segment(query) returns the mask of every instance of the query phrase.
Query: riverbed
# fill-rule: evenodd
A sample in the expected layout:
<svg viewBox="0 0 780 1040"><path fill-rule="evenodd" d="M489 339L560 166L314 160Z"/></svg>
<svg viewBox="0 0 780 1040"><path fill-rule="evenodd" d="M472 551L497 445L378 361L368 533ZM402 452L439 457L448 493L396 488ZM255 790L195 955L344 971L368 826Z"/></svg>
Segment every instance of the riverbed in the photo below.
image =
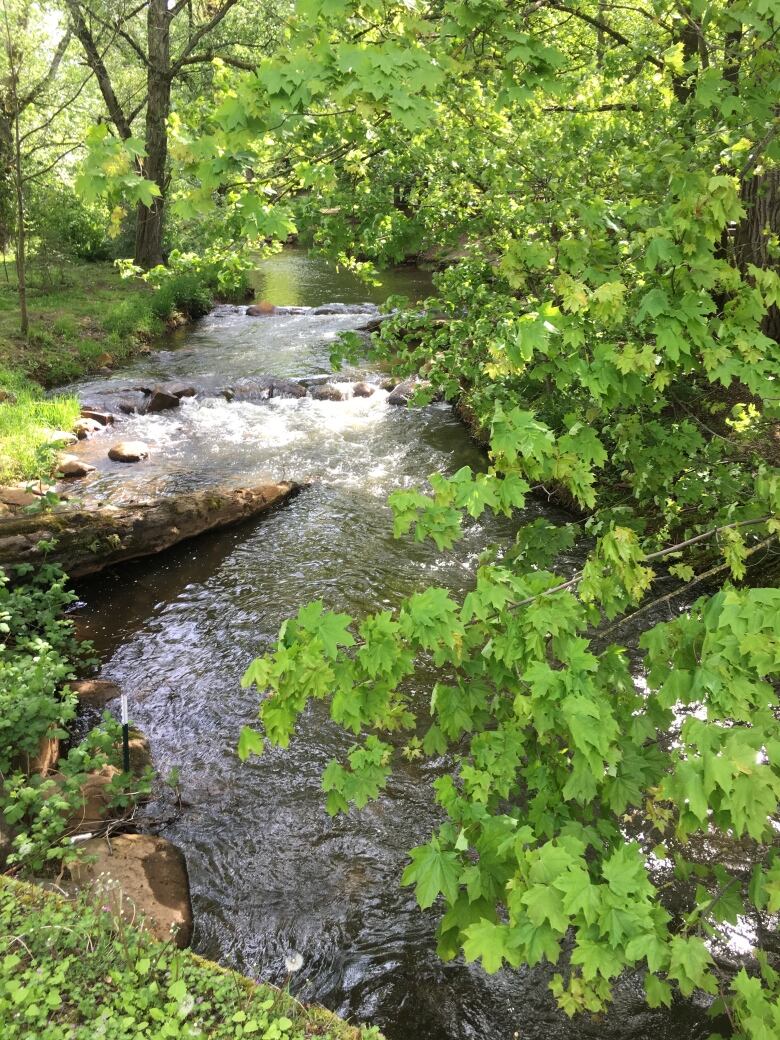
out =
<svg viewBox="0 0 780 1040"><path fill-rule="evenodd" d="M282 622L312 598L359 617L435 582L461 596L471 584L479 553L488 543L510 539L516 524L538 515L565 519L551 507L533 502L522 517L472 524L453 552L394 538L386 497L394 488L422 486L429 472L485 467L484 455L444 403L418 409L391 407L382 388L367 397L350 396L355 378L379 379L361 368L331 377L346 395L343 401L280 398L246 402L196 393L174 411L127 418L120 436L146 441L152 449L149 461L127 467L104 458L111 432L91 440L88 453L101 472L91 484L96 493L119 494L140 484L164 494L180 489L271 478L310 481L310 486L290 502L250 524L185 543L158 558L128 564L80 585L79 632L97 643L105 676L129 693L132 720L149 736L158 773L179 768L183 807L173 814L169 799L148 805L146 823L183 848L192 887L196 951L253 975L290 987L303 1000L320 1002L343 1016L376 1023L390 1040L571 1040L576 1037L695 1040L710 1033L699 1009L684 1005L671 1013L647 1011L636 979L622 986L615 1012L603 1020L567 1020L549 996L547 970L503 971L492 977L460 960L444 965L435 955L436 912L422 912L399 882L408 849L427 838L439 818L431 797L431 782L450 767L446 760L400 766L380 799L359 812L329 819L319 779L329 758L343 756L351 742L315 703L302 717L292 746L240 764L235 751L240 727L256 718L257 691L240 689L240 678L252 658L270 648ZM122 383L179 381L208 386L261 375L310 380L330 372L330 353L339 334L361 324L360 316L296 314L250 319L243 308L223 306L109 379L80 384L85 397ZM264 263L258 275L258 296L279 305L380 302L390 293L405 292L414 300L430 291L429 277L411 267L394 272L370 291L351 277L290 250ZM299 952L304 966L290 979L284 959Z"/></svg>

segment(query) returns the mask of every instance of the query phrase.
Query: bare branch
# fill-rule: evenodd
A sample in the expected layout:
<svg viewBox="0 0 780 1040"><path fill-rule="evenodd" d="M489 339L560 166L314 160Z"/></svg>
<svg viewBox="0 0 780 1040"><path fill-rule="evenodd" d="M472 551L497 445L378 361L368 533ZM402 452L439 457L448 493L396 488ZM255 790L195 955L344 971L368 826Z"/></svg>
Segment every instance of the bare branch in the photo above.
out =
<svg viewBox="0 0 780 1040"><path fill-rule="evenodd" d="M183 65L185 61L193 52L204 37L208 35L224 18L232 7L236 4L239 0L225 0L209 20L196 29L185 45L178 58L171 64L171 76L175 75Z"/></svg>
<svg viewBox="0 0 780 1040"><path fill-rule="evenodd" d="M108 71L85 19L80 5L74 0L66 0L72 18L74 32L82 45L89 65L96 77L110 117L122 139L126 140L132 136L131 125L122 108L114 90Z"/></svg>
<svg viewBox="0 0 780 1040"><path fill-rule="evenodd" d="M48 70L41 80L24 96L19 99L19 111L21 112L30 105L47 90L54 79L72 37L71 30L68 29L58 44Z"/></svg>

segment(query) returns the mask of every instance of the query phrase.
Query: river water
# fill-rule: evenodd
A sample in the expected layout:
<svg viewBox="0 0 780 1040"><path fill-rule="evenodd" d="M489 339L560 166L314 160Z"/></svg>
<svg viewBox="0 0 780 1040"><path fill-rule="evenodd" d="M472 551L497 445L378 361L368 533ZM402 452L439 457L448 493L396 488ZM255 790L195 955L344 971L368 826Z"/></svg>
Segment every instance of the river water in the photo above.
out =
<svg viewBox="0 0 780 1040"><path fill-rule="evenodd" d="M483 457L448 407L436 404L418 411L389 406L383 390L368 398L241 401L199 394L174 411L129 418L122 424L121 438L141 438L153 447L150 461L133 466L109 463L104 454L118 431L97 437L81 448L101 471L92 488L114 496L141 486L162 491L271 477L314 481L298 498L249 524L183 544L157 558L126 565L81 584L80 632L95 642L104 661L102 675L118 682L129 695L132 720L148 734L159 774L179 766L184 809L174 814L165 799L148 806L148 823L186 852L195 914L195 950L256 977L286 984L285 957L298 951L304 963L289 985L302 1000L319 1002L344 1016L378 1024L390 1040L545 1040L581 1037L694 1040L709 1034L700 1010L683 1005L670 1014L648 1012L632 979L622 987L616 1010L604 1019L568 1021L553 1005L545 969L487 974L461 960L445 965L435 955L436 912L421 912L399 881L408 848L426 839L439 818L430 794L432 780L449 767L447 761L401 766L378 802L334 821L326 815L318 778L330 757L343 755L350 743L318 703L305 712L291 748L240 764L235 752L239 729L256 716L257 692L240 689L240 677L251 659L271 646L282 621L312 598L359 617L430 583L444 584L460 596L469 586L480 549L514 530L508 520L473 525L453 553L393 538L386 496L393 488L422 485L430 472L485 465ZM213 387L260 374L302 378L327 373L334 338L366 317L305 315L251 319L239 308L221 307L157 352L109 378L80 385L83 398L152 381L178 381ZM262 265L257 297L292 305L380 301L391 291L418 297L429 291L428 277L412 269L399 270L371 292L348 276L290 250ZM522 519L555 511L532 503Z"/></svg>

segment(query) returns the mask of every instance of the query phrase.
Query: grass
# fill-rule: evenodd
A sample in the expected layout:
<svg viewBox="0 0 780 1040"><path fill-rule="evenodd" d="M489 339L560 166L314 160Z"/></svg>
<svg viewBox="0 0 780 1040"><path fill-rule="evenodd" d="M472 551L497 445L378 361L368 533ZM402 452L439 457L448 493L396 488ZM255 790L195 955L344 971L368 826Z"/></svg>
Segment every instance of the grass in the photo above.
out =
<svg viewBox="0 0 780 1040"><path fill-rule="evenodd" d="M71 428L80 408L72 395L44 398L43 389L59 386L109 366L118 365L132 357L144 343L163 333L176 314L196 318L211 306L211 291L200 276L190 272L177 273L155 290L139 279L122 279L110 262L70 263L57 274L44 279L41 270L31 269L28 296L30 328L26 342L19 334L19 314L13 266L6 264L7 282L0 277L0 389L10 396L0 406L0 482L35 480L50 476L56 450L46 444L46 430Z"/></svg>
<svg viewBox="0 0 780 1040"><path fill-rule="evenodd" d="M98 893L82 893L77 900L67 900L43 889L0 876L0 933L4 938L4 956L0 957L0 1020L3 1024L3 1040L89 1040L98 1035L115 1040L166 1037L212 1040L309 1040L382 1040L377 1030L351 1026L326 1010L305 1007L282 990L257 983L192 954L155 940L104 910Z"/></svg>

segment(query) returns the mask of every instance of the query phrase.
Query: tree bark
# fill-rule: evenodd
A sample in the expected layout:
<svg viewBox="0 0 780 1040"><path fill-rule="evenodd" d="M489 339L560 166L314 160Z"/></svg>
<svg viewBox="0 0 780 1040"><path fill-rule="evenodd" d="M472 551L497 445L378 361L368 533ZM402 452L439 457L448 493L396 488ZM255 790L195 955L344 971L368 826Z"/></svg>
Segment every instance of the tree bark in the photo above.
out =
<svg viewBox="0 0 780 1040"><path fill-rule="evenodd" d="M734 241L737 261L743 273L750 264L765 270L778 262L770 254L770 238L780 236L780 168L775 167L763 173L749 175L743 181L741 193L743 204L747 213L736 229ZM772 305L762 325L762 331L771 338L780 343L780 308Z"/></svg>
<svg viewBox="0 0 780 1040"><path fill-rule="evenodd" d="M170 14L166 0L150 0L147 11L147 43L148 47L146 124L145 135L146 156L143 163L144 176L155 183L161 192L149 207L139 202L137 213L135 251L135 263L146 269L163 263L162 246L163 223L167 185L166 171L167 155L167 121L170 111L171 89L170 34Z"/></svg>

